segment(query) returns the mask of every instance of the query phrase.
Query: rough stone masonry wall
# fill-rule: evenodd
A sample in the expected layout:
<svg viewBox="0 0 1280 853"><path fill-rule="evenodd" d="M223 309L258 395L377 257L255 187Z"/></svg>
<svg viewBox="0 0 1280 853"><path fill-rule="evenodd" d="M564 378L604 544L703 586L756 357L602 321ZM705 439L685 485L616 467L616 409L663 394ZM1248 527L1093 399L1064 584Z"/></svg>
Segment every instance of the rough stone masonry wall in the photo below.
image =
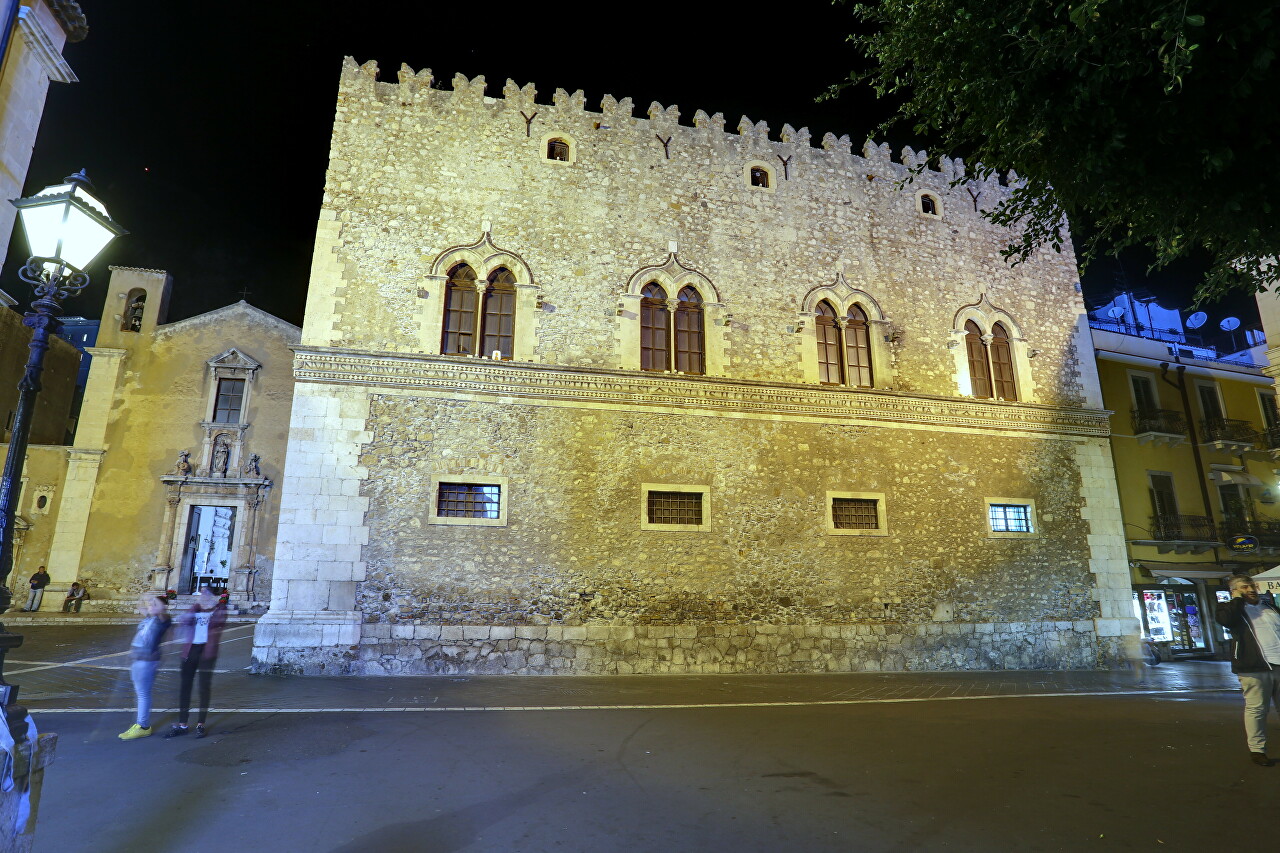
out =
<svg viewBox="0 0 1280 853"><path fill-rule="evenodd" d="M912 429L463 402L375 394L370 415L372 439L360 461L369 468L370 538L358 605L366 615L359 658L364 672L600 672L772 671L1093 666L1111 653L1094 642L1092 587L1075 442ZM507 476L507 527L454 527L431 524L429 485L432 474ZM641 483L705 484L709 489L710 530L691 532L641 530ZM888 536L834 536L825 530L827 490L885 493ZM1037 501L1039 539L988 539L983 496L1030 497Z"/></svg>

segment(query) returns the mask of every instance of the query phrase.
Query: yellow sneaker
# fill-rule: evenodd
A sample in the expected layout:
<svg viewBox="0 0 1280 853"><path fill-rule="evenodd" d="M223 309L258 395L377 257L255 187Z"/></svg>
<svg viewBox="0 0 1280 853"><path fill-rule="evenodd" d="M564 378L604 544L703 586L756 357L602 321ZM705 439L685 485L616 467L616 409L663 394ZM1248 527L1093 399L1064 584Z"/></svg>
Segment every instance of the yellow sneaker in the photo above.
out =
<svg viewBox="0 0 1280 853"><path fill-rule="evenodd" d="M152 727L141 727L135 723L129 729L117 736L122 740L131 740L151 736L153 732Z"/></svg>

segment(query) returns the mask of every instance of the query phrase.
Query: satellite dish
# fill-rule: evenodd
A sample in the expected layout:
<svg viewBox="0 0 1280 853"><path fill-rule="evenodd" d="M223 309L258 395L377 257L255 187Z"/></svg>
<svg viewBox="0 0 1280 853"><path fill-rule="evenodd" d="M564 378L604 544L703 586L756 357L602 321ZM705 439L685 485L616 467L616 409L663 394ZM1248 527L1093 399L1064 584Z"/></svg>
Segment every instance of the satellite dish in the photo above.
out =
<svg viewBox="0 0 1280 853"><path fill-rule="evenodd" d="M1187 328L1196 329L1204 325L1209 316L1203 311L1198 311L1188 317L1185 324Z"/></svg>
<svg viewBox="0 0 1280 853"><path fill-rule="evenodd" d="M1115 306L1108 309L1106 313L1110 318L1117 319L1125 315L1126 309L1121 306Z"/></svg>
<svg viewBox="0 0 1280 853"><path fill-rule="evenodd" d="M1221 329L1228 332L1233 331L1240 327L1241 321L1235 317L1226 317L1219 324Z"/></svg>

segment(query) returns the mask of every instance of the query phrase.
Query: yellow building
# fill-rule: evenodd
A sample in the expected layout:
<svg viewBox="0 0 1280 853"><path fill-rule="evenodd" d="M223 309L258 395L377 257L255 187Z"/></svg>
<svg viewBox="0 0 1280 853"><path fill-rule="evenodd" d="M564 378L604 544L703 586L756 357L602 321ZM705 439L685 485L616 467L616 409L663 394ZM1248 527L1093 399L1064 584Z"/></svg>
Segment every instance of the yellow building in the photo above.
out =
<svg viewBox="0 0 1280 853"><path fill-rule="evenodd" d="M279 501L271 492L282 471L294 382L290 366L300 329L243 302L169 324L165 316L172 279L163 271L112 267L97 343L88 349L93 360L73 445L31 448L20 510L26 523L24 548L16 555L14 575L20 581L45 564L52 579L42 610L57 609L64 589L77 580L91 589L91 610L130 610L141 591L171 589L186 594L203 585L228 591L234 605L263 609L270 593Z"/></svg>
<svg viewBox="0 0 1280 853"><path fill-rule="evenodd" d="M1134 592L1134 606L1146 633L1178 655L1216 655L1224 637L1211 618L1225 577L1238 571L1252 574L1275 564L1280 556L1280 518L1275 457L1280 451L1280 423L1276 413L1274 380L1263 373L1263 342L1259 332L1231 329L1232 319L1191 315L1185 330L1179 314L1148 300L1121 293L1113 302L1091 313L1097 363L1105 407L1113 411L1111 439ZM1197 334L1212 329L1217 338Z"/></svg>

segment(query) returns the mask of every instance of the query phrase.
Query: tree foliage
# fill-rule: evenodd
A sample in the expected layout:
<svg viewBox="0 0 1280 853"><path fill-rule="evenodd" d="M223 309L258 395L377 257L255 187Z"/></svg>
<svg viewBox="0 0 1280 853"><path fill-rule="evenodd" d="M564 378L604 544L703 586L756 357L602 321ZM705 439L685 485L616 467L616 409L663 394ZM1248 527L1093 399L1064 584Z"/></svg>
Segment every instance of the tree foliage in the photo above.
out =
<svg viewBox="0 0 1280 853"><path fill-rule="evenodd" d="M854 73L831 93L854 83L870 83L878 94L903 100L892 123L908 121L914 133L938 139L949 153L980 162L979 177L1013 168L1026 180L990 217L998 223L1021 226L1021 237L1005 252L1016 264L1043 245L1060 246L1066 236L1064 215L1088 232L1080 255L1085 262L1099 251L1148 246L1159 267L1202 248L1213 262L1197 296L1203 301L1240 289L1255 292L1278 282L1280 171L1272 141L1280 135L1277 53L1280 49L1280 2L1268 0L1078 0L1072 4L1046 0L880 0L851 7L864 32L850 36L870 61L870 70Z"/></svg>

